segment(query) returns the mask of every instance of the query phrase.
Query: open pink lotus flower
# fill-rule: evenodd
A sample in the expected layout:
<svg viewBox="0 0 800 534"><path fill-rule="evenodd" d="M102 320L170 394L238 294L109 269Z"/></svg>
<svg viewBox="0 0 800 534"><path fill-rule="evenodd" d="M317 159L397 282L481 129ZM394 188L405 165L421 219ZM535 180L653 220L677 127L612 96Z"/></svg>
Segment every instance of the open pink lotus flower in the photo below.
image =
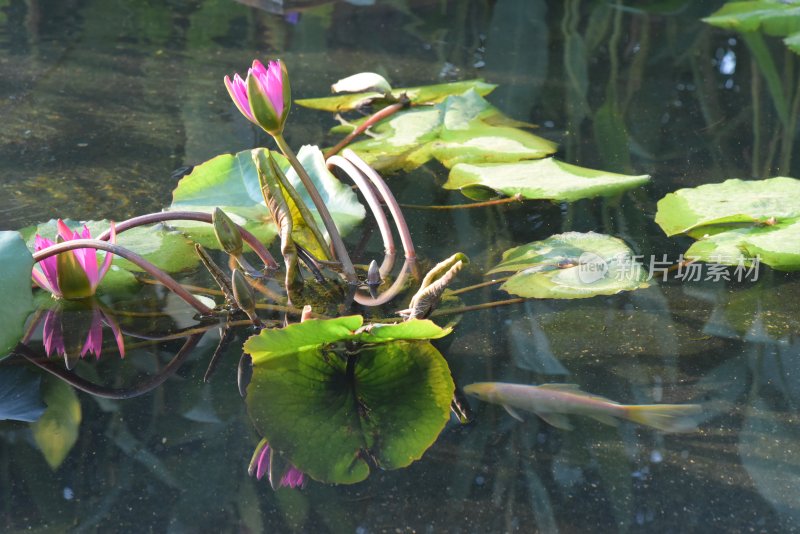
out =
<svg viewBox="0 0 800 534"><path fill-rule="evenodd" d="M270 61L266 68L259 60L254 60L245 80L237 72L232 78L225 76L224 81L230 95L240 112L252 122L261 127L273 136L281 134L291 105L291 92L287 72L284 64L279 60Z"/></svg>
<svg viewBox="0 0 800 534"><path fill-rule="evenodd" d="M286 487L294 488L302 486L305 480L305 474L290 463L284 462L279 462L284 468L279 470L280 472L274 472L275 464L272 458L273 451L265 439L262 439L258 445L251 460L248 471L251 476L255 475L257 480L261 480L268 473L268 478L273 488Z"/></svg>
<svg viewBox="0 0 800 534"><path fill-rule="evenodd" d="M36 284L50 292L56 297L70 299L81 299L94 295L97 287L110 267L112 258L111 253L106 253L102 265L98 263L97 250L88 248L69 251L41 260L38 264L39 268L33 267L32 278ZM71 230L60 218L57 222L58 233L57 242L78 239L90 239L91 235L85 224L81 233ZM36 234L34 246L36 252L52 246L55 242ZM114 225L112 221L110 242L115 243Z"/></svg>
<svg viewBox="0 0 800 534"><path fill-rule="evenodd" d="M56 308L47 310L44 315L42 337L45 350L48 356L57 355L63 357L69 369L73 367L79 356L83 358L88 354L93 354L99 359L102 349L104 323L110 327L114 336L121 357L125 356L125 348L120 327L112 315L106 312L95 302L91 301L85 309L81 303L81 310Z"/></svg>

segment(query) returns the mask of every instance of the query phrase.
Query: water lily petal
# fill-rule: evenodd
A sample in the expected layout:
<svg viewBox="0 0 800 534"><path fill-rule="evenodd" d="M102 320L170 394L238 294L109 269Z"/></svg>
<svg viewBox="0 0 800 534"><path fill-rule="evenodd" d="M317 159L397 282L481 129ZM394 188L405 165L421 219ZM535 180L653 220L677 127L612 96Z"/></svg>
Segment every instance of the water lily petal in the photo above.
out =
<svg viewBox="0 0 800 534"><path fill-rule="evenodd" d="M113 257L113 253L107 252L106 251L102 266L100 268L98 274L98 283L102 280L110 268ZM109 241L112 245L116 243L116 238L115 223L111 220L110 227L110 236Z"/></svg>
<svg viewBox="0 0 800 534"><path fill-rule="evenodd" d="M284 474L281 479L280 484L282 486L293 488L297 487L302 486L305 476L303 472L296 468L297 467L291 466Z"/></svg>
<svg viewBox="0 0 800 534"><path fill-rule="evenodd" d="M122 332L120 326L112 315L106 313L101 310L104 321L111 329L115 339L121 358L125 358L125 349Z"/></svg>
<svg viewBox="0 0 800 534"><path fill-rule="evenodd" d="M266 86L266 93L275 110L276 115L281 118L284 106L283 95L283 85L281 65L280 61L270 61L264 80L262 84Z"/></svg>
<svg viewBox="0 0 800 534"><path fill-rule="evenodd" d="M35 282L41 287L49 291L57 296L62 296L58 285L57 268L57 261L55 255L38 262L41 272L34 269L32 276ZM36 234L34 245L35 252L48 248L54 244L51 240ZM42 281L42 273L47 281Z"/></svg>
<svg viewBox="0 0 800 534"><path fill-rule="evenodd" d="M238 74L234 74L234 77L232 81L227 75L224 79L224 82L229 94L240 112L248 118L251 122L256 122L254 117L250 109L247 93L247 86L244 80Z"/></svg>

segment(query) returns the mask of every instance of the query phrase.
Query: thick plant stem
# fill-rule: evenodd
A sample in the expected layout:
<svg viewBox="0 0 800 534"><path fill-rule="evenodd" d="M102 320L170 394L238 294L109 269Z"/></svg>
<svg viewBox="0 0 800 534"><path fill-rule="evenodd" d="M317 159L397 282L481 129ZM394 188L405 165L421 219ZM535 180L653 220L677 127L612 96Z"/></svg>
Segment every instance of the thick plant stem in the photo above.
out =
<svg viewBox="0 0 800 534"><path fill-rule="evenodd" d="M212 215L204 212L182 211L169 211L148 214L132 218L115 224L116 233L119 234L129 229L139 226L161 222L177 220L189 220L209 223L213 224ZM268 268L278 269L278 264L266 248L253 234L237 225L243 240L251 247L254 252ZM106 241L110 238L110 230L107 230L96 239Z"/></svg>
<svg viewBox="0 0 800 534"><path fill-rule="evenodd" d="M357 137L366 131L370 127L376 123L390 116L404 108L409 103L405 102L398 102L385 107L378 111L368 118L353 131L345 137L338 143L324 154L325 159L329 158L337 154L346 147Z"/></svg>
<svg viewBox="0 0 800 534"><path fill-rule="evenodd" d="M38 262L60 253L75 249L88 248L105 251L116 255L130 261L144 270L198 311L202 315L213 315L213 310L207 307L171 277L151 263L135 253L118 245L95 239L74 239L50 246L33 254L34 262Z"/></svg>
<svg viewBox="0 0 800 534"><path fill-rule="evenodd" d="M415 250L409 229L399 205L393 195L389 187L376 171L360 158L356 153L349 149L345 149L343 153L344 158L354 164L371 182L383 199L393 217L401 239L405 253L406 259L412 259L416 258Z"/></svg>
<svg viewBox="0 0 800 534"><path fill-rule="evenodd" d="M279 148L297 173L300 179L310 196L323 222L328 233L338 261L342 264L343 273L346 279L350 283L357 283L357 279L354 267L345 247L343 241L327 208L324 202L309 176L299 161L291 148L286 142L282 135L276 135L274 138Z"/></svg>

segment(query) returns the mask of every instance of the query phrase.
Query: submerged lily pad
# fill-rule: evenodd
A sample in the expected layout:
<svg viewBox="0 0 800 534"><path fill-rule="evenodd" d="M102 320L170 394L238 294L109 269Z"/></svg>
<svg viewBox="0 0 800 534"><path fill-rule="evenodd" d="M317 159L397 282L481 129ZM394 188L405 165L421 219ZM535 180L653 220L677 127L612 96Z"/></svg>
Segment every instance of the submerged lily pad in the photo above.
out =
<svg viewBox="0 0 800 534"><path fill-rule="evenodd" d="M634 176L589 169L547 158L547 159L495 164L458 164L452 168L448 180L443 187L447 189L459 189L466 196L475 199L484 199L492 195L512 196L518 194L527 199L543 199L557 201L571 201L603 195L608 196L618 194L628 189L645 184L651 178L647 175Z"/></svg>
<svg viewBox="0 0 800 534"><path fill-rule="evenodd" d="M265 330L246 341L244 350L253 356L253 376L247 391L248 411L258 430L285 459L316 480L331 483L356 483L366 478L370 471L368 460L384 469L399 469L420 458L440 433L449 418L449 407L454 387L446 361L428 341L418 340L444 336L449 332L428 321L415 321L394 325L376 325L367 331L358 331L363 321L359 315L328 320L310 320L281 329ZM346 353L331 343L356 340L364 342L356 353Z"/></svg>
<svg viewBox="0 0 800 534"><path fill-rule="evenodd" d="M45 411L46 406L42 401L40 390L41 375L35 373L26 367L18 366L5 366L0 369L0 420L13 420L31 422L38 420Z"/></svg>
<svg viewBox="0 0 800 534"><path fill-rule="evenodd" d="M195 167L193 171L182 179L173 193L172 210L188 210L212 213L218 206L235 222L252 233L264 243L270 243L277 233L264 202L258 180L257 170L252 160L251 151L247 150L234 154L221 155ZM365 210L352 190L338 180L327 170L321 153L316 146L303 146L298 153L298 158L312 179L342 234L346 234L365 217ZM207 247L219 248L211 226L203 223L180 222L172 225L182 229L194 239ZM299 178L283 156L274 154L279 164L308 207L314 207ZM295 235L295 240L305 245L303 235Z"/></svg>
<svg viewBox="0 0 800 534"><path fill-rule="evenodd" d="M395 170L412 170L434 158L449 167L461 163L506 162L541 158L556 152L556 143L510 126L518 123L506 117L472 89L462 95L449 96L439 104L424 108L413 108L396 114L372 128L373 137L352 144L351 148L376 169L388 171Z"/></svg>
<svg viewBox="0 0 800 534"><path fill-rule="evenodd" d="M403 94L415 105L427 105L439 103L451 95L459 95L470 90L474 90L483 97L498 87L493 84L486 83L481 79L463 81L418 87L398 88L391 91L394 99L399 99ZM383 98L385 94L375 91L328 97L293 100L296 104L309 108L333 112L341 112L350 111L369 103L374 106L385 105L390 103Z"/></svg>
<svg viewBox="0 0 800 534"><path fill-rule="evenodd" d="M82 412L80 402L73 388L68 384L59 379L49 376L43 379L42 388L42 395L47 408L39 419L31 425L34 440L51 468L55 470L59 467L77 441L79 428L82 417Z"/></svg>
<svg viewBox="0 0 800 534"><path fill-rule="evenodd" d="M622 240L605 234L569 232L510 249L504 253L502 262L486 273L515 272L500 288L512 294L528 298L585 298L601 295L611 295L621 292L647 287L647 273L635 259L631 250Z"/></svg>
<svg viewBox="0 0 800 534"><path fill-rule="evenodd" d="M684 233L698 239L685 254L686 258L727 265L751 265L756 259L779 270L800 270L800 252L796 244L800 241L800 180L784 177L763 180L747 181L733 179L717 184L707 184L691 189L683 189L667 195L658 202L656 221L668 235Z"/></svg>

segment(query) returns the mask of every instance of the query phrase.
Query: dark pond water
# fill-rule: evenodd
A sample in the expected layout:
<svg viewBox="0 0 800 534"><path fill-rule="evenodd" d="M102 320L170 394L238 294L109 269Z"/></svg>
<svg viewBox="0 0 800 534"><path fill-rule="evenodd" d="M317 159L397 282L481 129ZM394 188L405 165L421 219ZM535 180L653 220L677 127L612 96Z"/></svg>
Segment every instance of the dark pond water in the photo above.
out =
<svg viewBox="0 0 800 534"><path fill-rule="evenodd" d="M421 256L434 263L460 250L473 262L454 287L478 283L504 250L567 230L603 232L623 238L638 255L676 260L692 241L666 237L653 220L657 200L675 189L737 177L799 176L800 171L756 63L739 37L702 23L722 2L643 1L644 9L612 2L521 0L266 1L0 0L0 230L17 229L58 217L117 220L163 208L170 204L176 169L270 142L238 114L221 83L223 75L242 70L255 58L280 57L288 64L295 98L327 95L331 82L359 71L379 71L399 87L481 77L501 85L488 99L511 117L539 124L538 134L559 143L559 159L584 166L653 177L651 183L618 199L581 201L568 206L539 202L442 212L408 211L409 223ZM4 531L193 532L772 532L797 530L800 523L800 409L799 277L762 267L757 280L654 281L648 289L585 300L534 300L465 313L451 336L437 342L458 384L485 381L577 383L584 390L625 403L701 403L704 411L698 432L670 435L627 424L612 427L579 417L572 432L555 429L532 415L519 423L498 406L473 402L474 422L464 427L452 420L423 458L402 471L374 471L366 481L348 487L309 482L302 490L276 490L247 476L248 461L258 440L236 387L237 348L249 333L242 329L209 385L201 380L217 341L212 331L164 386L132 400L110 400L78 392L82 418L76 444L56 471L47 465L26 423L0 422L0 526ZM128 339L126 359L118 360L108 328L103 359L79 362L78 375L106 387L125 388L163 369L181 345ZM193 325L192 313L157 288L146 286L113 303L127 332L170 332ZM440 187L448 172L436 163L389 179L400 203L457 204L468 200ZM287 130L289 144L329 144L330 115L294 107ZM794 89L798 62L777 40L766 40L786 89ZM462 295L465 305L505 300L507 293L488 287ZM380 256L380 243L373 237L365 257ZM386 317L406 302L382 309Z"/></svg>

